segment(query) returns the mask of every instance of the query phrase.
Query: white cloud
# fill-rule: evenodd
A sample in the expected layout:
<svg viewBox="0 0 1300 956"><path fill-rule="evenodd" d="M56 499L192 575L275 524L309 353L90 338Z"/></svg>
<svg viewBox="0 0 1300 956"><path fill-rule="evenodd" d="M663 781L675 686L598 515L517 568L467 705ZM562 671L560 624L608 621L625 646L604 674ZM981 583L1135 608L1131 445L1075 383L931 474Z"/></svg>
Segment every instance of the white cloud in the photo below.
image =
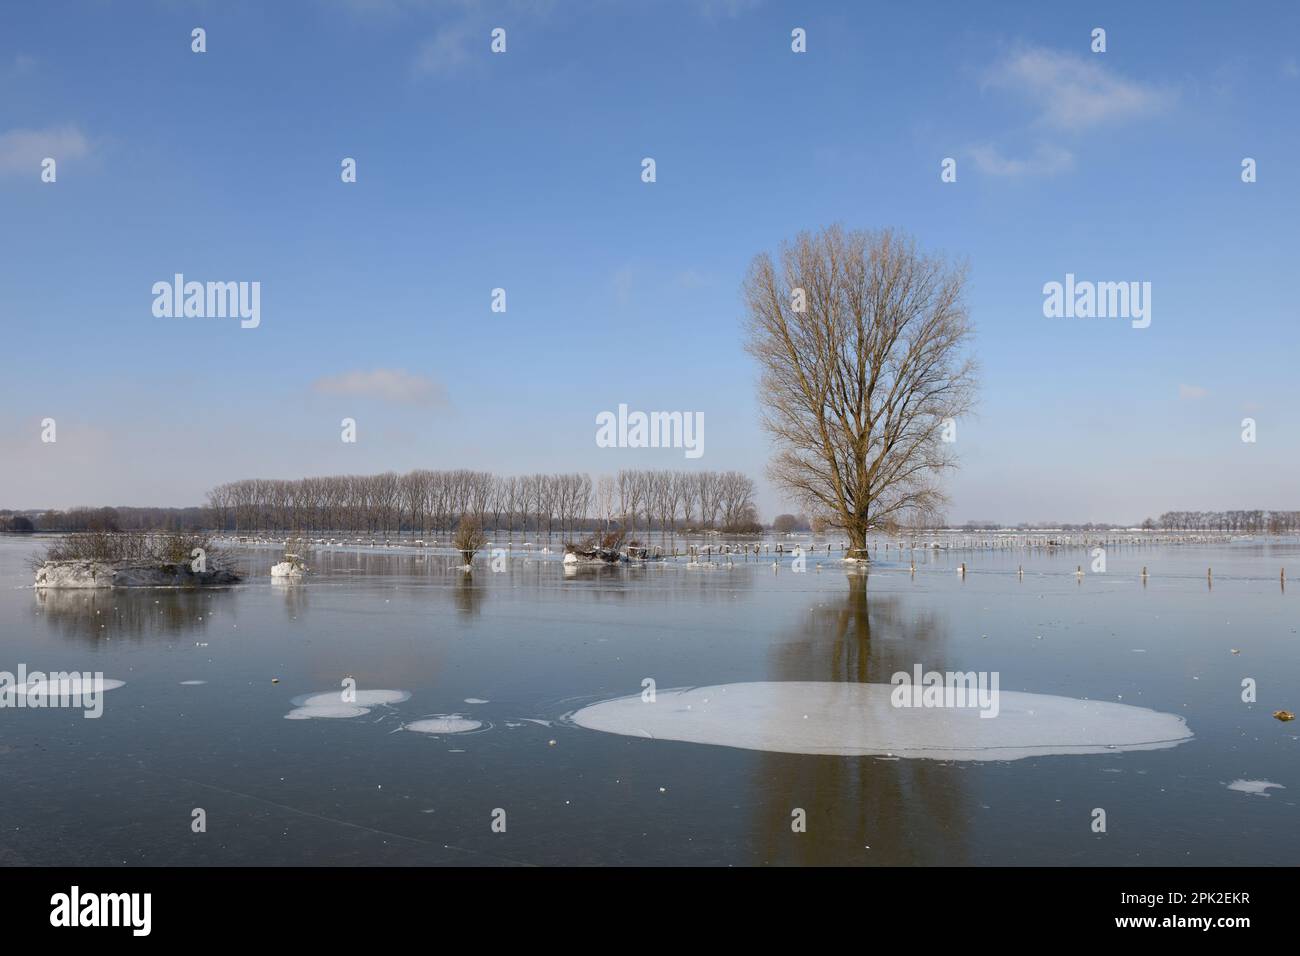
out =
<svg viewBox="0 0 1300 956"><path fill-rule="evenodd" d="M1078 131L1104 124L1154 114L1166 108L1174 99L1171 91L1121 77L1094 54L1091 58L1042 48L1033 48L1018 52L999 63L986 74L985 86L1010 91L1025 98L1038 109L1038 122L1063 130Z"/></svg>
<svg viewBox="0 0 1300 956"><path fill-rule="evenodd" d="M1179 400L1193 400L1205 397L1208 393L1207 389L1200 386L1184 384L1180 384L1178 388Z"/></svg>
<svg viewBox="0 0 1300 956"><path fill-rule="evenodd" d="M0 173L29 173L34 176L39 175L41 160L50 157L61 163L68 159L77 159L87 155L90 146L83 134L73 125L34 130L26 129L15 129L0 134Z"/></svg>
<svg viewBox="0 0 1300 956"><path fill-rule="evenodd" d="M1006 156L994 145L986 144L972 147L967 151L979 171L989 175L1010 177L1028 175L1048 176L1071 169L1074 164L1073 153L1061 147L1043 144L1038 145L1030 155L1020 158Z"/></svg>
<svg viewBox="0 0 1300 956"><path fill-rule="evenodd" d="M311 384L314 391L324 394L377 399L397 404L429 406L442 406L448 404L445 390L441 385L429 379L400 370L386 369L375 369L370 371L354 370L336 376L324 377Z"/></svg>

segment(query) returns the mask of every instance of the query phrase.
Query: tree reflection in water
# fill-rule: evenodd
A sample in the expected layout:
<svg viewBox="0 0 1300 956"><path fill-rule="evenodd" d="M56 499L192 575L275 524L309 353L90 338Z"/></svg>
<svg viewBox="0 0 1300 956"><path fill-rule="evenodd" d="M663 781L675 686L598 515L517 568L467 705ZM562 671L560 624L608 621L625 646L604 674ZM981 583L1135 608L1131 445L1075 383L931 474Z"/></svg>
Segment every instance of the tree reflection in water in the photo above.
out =
<svg viewBox="0 0 1300 956"><path fill-rule="evenodd" d="M44 589L35 591L33 613L44 618L49 626L66 637L80 638L93 644L109 637L144 639L156 636L171 637L205 630L217 603L229 600L230 592L223 589L120 589Z"/></svg>
<svg viewBox="0 0 1300 956"><path fill-rule="evenodd" d="M454 594L456 606L459 612L466 617L472 617L476 616L485 597L485 589L474 585L472 573L459 572L460 580L455 584Z"/></svg>
<svg viewBox="0 0 1300 956"><path fill-rule="evenodd" d="M962 788L967 770L939 761L767 753L759 756L753 785L761 795L756 811L756 863L815 865L943 864L958 865L968 862L966 827L973 801ZM851 572L846 596L834 603L814 608L808 625L775 649L768 680L835 681L887 683L894 672L909 671L919 661L928 669L943 669L946 631L940 616L930 613L916 614L909 599L891 594L868 596L868 575ZM807 812L807 832L792 832L792 811L799 807Z"/></svg>

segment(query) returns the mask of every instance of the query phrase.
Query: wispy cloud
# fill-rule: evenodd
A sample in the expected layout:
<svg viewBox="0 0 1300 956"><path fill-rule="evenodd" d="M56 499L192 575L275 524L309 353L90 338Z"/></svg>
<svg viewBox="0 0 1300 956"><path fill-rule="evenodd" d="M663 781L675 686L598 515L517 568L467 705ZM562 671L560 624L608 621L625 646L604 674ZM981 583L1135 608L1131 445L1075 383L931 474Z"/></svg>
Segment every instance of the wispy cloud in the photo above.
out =
<svg viewBox="0 0 1300 956"><path fill-rule="evenodd" d="M624 264L615 271L610 279L610 286L616 302L620 305L626 305L631 301L636 277L635 270L631 264Z"/></svg>
<svg viewBox="0 0 1300 956"><path fill-rule="evenodd" d="M9 76L14 77L23 76L29 74L35 70L37 63L36 58L30 55L24 54L16 54L8 66L7 72Z"/></svg>
<svg viewBox="0 0 1300 956"><path fill-rule="evenodd" d="M709 286L713 283L709 276L695 269L687 269L677 273L673 281L680 289L693 290Z"/></svg>
<svg viewBox="0 0 1300 956"><path fill-rule="evenodd" d="M1208 390L1201 386L1185 384L1180 384L1178 388L1178 395L1180 400L1194 400L1202 398L1208 395Z"/></svg>
<svg viewBox="0 0 1300 956"><path fill-rule="evenodd" d="M1069 150L1062 147L1045 144L1040 144L1027 156L1017 158L1005 155L998 147L989 144L970 147L968 152L977 169L988 175L1009 177L1029 175L1049 176L1071 169L1074 165L1074 156Z"/></svg>
<svg viewBox="0 0 1300 956"><path fill-rule="evenodd" d="M403 370L385 369L375 369L370 371L354 370L340 375L320 378L312 384L312 389L318 393L351 397L376 399L396 404L426 406L444 406L449 404L445 390L441 385L427 378L409 373Z"/></svg>
<svg viewBox="0 0 1300 956"><path fill-rule="evenodd" d="M1075 167L1075 144L1081 133L1166 111L1177 96L1172 89L1120 76L1100 55L1087 56L1039 47L1019 49L1003 57L983 73L982 88L1008 94L1026 104L1030 113L1020 128L1007 131L1016 141L1037 141L1034 146L1010 150L990 140L967 149L977 171L999 177L1048 176L1068 171Z"/></svg>
<svg viewBox="0 0 1300 956"><path fill-rule="evenodd" d="M454 73L471 61L469 45L472 40L471 28L466 24L456 24L440 28L433 37L424 41L415 59L414 68L417 73L439 75ZM486 51L488 42L486 34L481 38Z"/></svg>
<svg viewBox="0 0 1300 956"><path fill-rule="evenodd" d="M0 133L0 174L29 173L34 176L39 174L41 161L48 156L61 163L65 160L82 158L89 153L89 144L86 138L74 125L41 129L17 129Z"/></svg>
<svg viewBox="0 0 1300 956"><path fill-rule="evenodd" d="M1104 63L1104 55L1085 56L1042 48L1032 48L1017 52L998 63L985 75L985 87L1009 91L1025 98L1037 109L1037 122L1062 130L1079 131L1103 124L1151 115L1161 111L1174 101L1174 93L1170 90L1123 77Z"/></svg>
<svg viewBox="0 0 1300 956"><path fill-rule="evenodd" d="M452 75L475 64L485 62L490 53L491 30L497 27L507 28L543 22L549 18L557 5L551 0L508 0L488 6L475 0L352 0L346 0L356 8L376 7L388 10L398 7L415 11L417 16L434 11L444 20L432 35L421 42L412 64L413 72L418 75Z"/></svg>

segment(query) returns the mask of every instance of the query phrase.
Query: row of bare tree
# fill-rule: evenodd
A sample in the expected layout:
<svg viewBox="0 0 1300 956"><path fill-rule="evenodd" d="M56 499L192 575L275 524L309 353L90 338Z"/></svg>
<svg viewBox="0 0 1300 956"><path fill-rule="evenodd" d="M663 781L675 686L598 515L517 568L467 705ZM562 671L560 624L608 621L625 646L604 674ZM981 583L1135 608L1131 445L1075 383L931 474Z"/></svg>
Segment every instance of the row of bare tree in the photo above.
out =
<svg viewBox="0 0 1300 956"><path fill-rule="evenodd" d="M758 531L754 481L737 472L628 470L594 480L582 473L503 476L472 470L418 470L403 474L321 476L294 480L250 479L222 484L207 494L213 527L223 531L343 531L373 534L426 533L451 530L465 516L476 518L484 529L571 534L601 526L620 525L632 531L641 526L669 531L681 528L714 528L733 531Z"/></svg>
<svg viewBox="0 0 1300 956"><path fill-rule="evenodd" d="M1220 531L1250 533L1282 533L1300 530L1300 512L1276 510L1232 510L1228 511L1172 511L1163 513L1158 520L1158 526L1163 529L1185 531ZM1157 524L1149 519L1143 527Z"/></svg>

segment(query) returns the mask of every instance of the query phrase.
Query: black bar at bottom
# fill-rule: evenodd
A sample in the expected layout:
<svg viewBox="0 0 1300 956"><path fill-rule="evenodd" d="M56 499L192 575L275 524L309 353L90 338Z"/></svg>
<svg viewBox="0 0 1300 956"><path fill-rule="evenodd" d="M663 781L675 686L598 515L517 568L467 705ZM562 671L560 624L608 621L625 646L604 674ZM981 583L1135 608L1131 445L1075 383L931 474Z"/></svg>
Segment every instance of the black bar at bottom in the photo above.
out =
<svg viewBox="0 0 1300 956"><path fill-rule="evenodd" d="M1258 930L1277 932L1295 925L1294 869L1027 869L1019 868L847 869L301 869L34 869L0 869L0 905L9 944L34 936L79 934L79 938L146 938L203 941L275 939L296 946L313 939L365 943L354 934L429 933L432 924L478 925L493 941L517 933L532 946L544 938L587 936L597 928L622 934L607 941L655 938L672 929L714 931L736 939L770 932L776 926L869 931L871 941L971 929L988 942L1051 931L1056 942L1083 937L1183 938L1192 934L1227 943Z"/></svg>

